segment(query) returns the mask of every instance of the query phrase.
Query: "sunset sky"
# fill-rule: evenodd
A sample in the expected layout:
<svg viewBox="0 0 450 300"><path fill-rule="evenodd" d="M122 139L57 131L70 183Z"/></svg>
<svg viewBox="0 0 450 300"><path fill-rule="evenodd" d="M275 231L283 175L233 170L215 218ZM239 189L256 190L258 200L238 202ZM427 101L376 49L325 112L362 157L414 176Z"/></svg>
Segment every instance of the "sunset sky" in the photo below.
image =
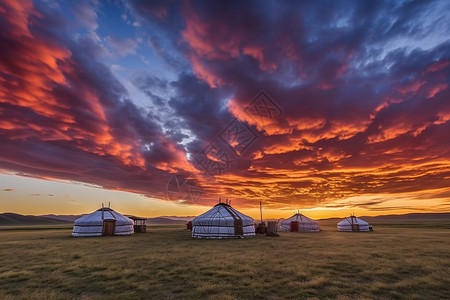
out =
<svg viewBox="0 0 450 300"><path fill-rule="evenodd" d="M263 202L265 218L289 217L297 209L314 218L341 217L353 212L359 215L399 214L413 212L449 212L450 205L450 1L106 1L0 0L0 211L27 214L73 214L88 213L107 203L122 213L150 217L165 215L192 216L204 212L221 197L230 199L234 207L255 218L259 217L259 201Z"/></svg>

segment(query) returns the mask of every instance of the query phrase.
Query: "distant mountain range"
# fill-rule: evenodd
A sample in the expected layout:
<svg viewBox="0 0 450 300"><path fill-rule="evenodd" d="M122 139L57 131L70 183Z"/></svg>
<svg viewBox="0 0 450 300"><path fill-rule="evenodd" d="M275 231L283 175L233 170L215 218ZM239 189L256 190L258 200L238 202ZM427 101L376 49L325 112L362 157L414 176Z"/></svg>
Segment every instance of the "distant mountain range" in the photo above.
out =
<svg viewBox="0 0 450 300"><path fill-rule="evenodd" d="M151 226L152 225L170 225L185 224L188 222L179 218L178 220L165 217L156 217L154 218L148 218L147 220L147 224Z"/></svg>
<svg viewBox="0 0 450 300"><path fill-rule="evenodd" d="M445 213L418 213L400 214L402 215L396 214L389 215L371 216L356 216L359 218L370 223L396 222L403 222L426 221L450 221L450 211ZM318 221L330 222L339 221L344 218L329 218L327 219L323 219Z"/></svg>
<svg viewBox="0 0 450 300"><path fill-rule="evenodd" d="M54 215L52 214L36 216L30 215L22 215L14 213L0 213L0 226L12 226L35 225L46 225L66 223L72 223L77 219L84 215ZM370 223L397 222L431 221L446 221L450 222L450 212L448 213L414 213L399 215L386 215L371 217L373 216L356 216ZM176 225L185 224L194 218L193 216L180 217L174 216L161 216L163 217L147 218L147 225ZM319 221L326 223L338 222L343 218L329 218L320 220ZM255 223L259 223L259 219L255 219Z"/></svg>
<svg viewBox="0 0 450 300"><path fill-rule="evenodd" d="M77 219L85 215L86 214L80 215L59 215L49 214L47 215L42 215L38 217L42 217L51 219L58 220L61 222L72 222L72 223Z"/></svg>
<svg viewBox="0 0 450 300"><path fill-rule="evenodd" d="M13 226L36 225L46 225L68 223L73 223L77 219L84 215L56 215L52 214L36 216L32 215L24 215L13 213L6 212L8 213L0 213L0 226ZM190 220L194 217L163 217L147 218L147 225L167 225L186 224L188 220Z"/></svg>
<svg viewBox="0 0 450 300"><path fill-rule="evenodd" d="M158 218L162 218L174 220L181 220L185 222L191 221L191 220L196 217L194 216L186 216L182 217L176 216L161 216Z"/></svg>
<svg viewBox="0 0 450 300"><path fill-rule="evenodd" d="M23 215L12 213L2 213L0 216L0 226L11 226L34 225L48 225L65 223L68 221L63 221L58 219L42 216Z"/></svg>

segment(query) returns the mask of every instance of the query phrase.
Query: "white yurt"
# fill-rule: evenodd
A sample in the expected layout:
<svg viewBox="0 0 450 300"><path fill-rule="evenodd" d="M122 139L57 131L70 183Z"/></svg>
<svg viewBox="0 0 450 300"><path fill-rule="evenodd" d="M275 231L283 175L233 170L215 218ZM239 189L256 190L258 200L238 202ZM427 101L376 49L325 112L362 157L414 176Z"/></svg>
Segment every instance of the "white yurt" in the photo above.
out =
<svg viewBox="0 0 450 300"><path fill-rule="evenodd" d="M353 215L349 216L351 217L346 217L345 219L338 223L337 224L337 230L340 231L356 232L365 231L370 231L370 227L371 227L368 223L358 218Z"/></svg>
<svg viewBox="0 0 450 300"><path fill-rule="evenodd" d="M134 233L134 222L131 218L126 217L110 208L103 207L90 214L84 216L76 220L74 224L72 236L77 237L103 236L110 235L129 235Z"/></svg>
<svg viewBox="0 0 450 300"><path fill-rule="evenodd" d="M295 214L289 218L284 220L280 223L280 231L304 232L315 232L319 231L319 226L318 222L299 213Z"/></svg>
<svg viewBox="0 0 450 300"><path fill-rule="evenodd" d="M192 238L239 238L255 236L254 219L243 214L233 208L229 204L223 203L219 203L208 211L198 216L192 220Z"/></svg>

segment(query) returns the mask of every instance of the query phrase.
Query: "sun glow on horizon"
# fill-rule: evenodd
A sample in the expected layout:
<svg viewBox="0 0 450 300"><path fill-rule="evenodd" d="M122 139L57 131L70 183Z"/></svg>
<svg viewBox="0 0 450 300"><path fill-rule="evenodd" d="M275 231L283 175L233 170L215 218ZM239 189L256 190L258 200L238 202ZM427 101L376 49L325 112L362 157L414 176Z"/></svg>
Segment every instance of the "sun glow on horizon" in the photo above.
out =
<svg viewBox="0 0 450 300"><path fill-rule="evenodd" d="M5 41L0 68L0 204L0 210L36 214L42 213L77 214L97 209L103 203L112 202L113 207L126 213L149 217L164 215L196 215L212 206L220 195L230 198L235 207L257 219L259 215L259 201L263 201L266 218L281 218L298 209L316 218L343 216L352 212L362 215L448 211L450 207L450 82L450 53L447 38L450 34L450 2L443 0L427 2L373 2L355 5L346 0L332 6L326 17L320 3L283 2L276 5L246 1L238 4L193 2L109 1L62 1L56 5L46 5L45 1L21 0L0 0L1 41ZM373 17L367 18L367 11L374 12Z"/></svg>
<svg viewBox="0 0 450 300"><path fill-rule="evenodd" d="M9 212L34 215L55 214L73 215L89 213L99 208L103 204L111 203L112 208L124 214L146 217L173 216L185 217L190 216L196 216L210 209L212 205L196 205L183 202L170 201L158 199L154 199L130 192L110 190L80 183L57 181L58 182L9 174L0 174L0 212ZM296 204L290 207L282 206L278 208L266 207L266 202L262 200L263 210L263 219L272 219L287 218L298 210L309 217L317 219L339 217L345 217L352 213L369 216L423 212L446 212L450 210L445 198L431 198L425 203L419 199L413 199L422 195L419 193L400 195L370 195L355 197L329 202L324 206L313 207ZM255 200L253 209L247 204L243 207L238 199L230 199L233 207L250 216L256 221L260 219L259 201ZM383 205L372 204L380 199L391 209L383 209ZM450 189L438 189L429 195L440 193L449 192ZM362 203L371 203L371 208L365 208Z"/></svg>

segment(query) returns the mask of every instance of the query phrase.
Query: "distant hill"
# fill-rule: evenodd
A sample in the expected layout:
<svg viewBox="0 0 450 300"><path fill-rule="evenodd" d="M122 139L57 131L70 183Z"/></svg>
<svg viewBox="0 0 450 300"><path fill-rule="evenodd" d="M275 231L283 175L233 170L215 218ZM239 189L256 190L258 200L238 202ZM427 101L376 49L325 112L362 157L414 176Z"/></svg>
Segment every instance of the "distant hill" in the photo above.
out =
<svg viewBox="0 0 450 300"><path fill-rule="evenodd" d="M385 222L399 221L403 222L408 221L450 221L450 213L409 213L411 214L395 215L389 215L370 217L368 216L363 218L373 222Z"/></svg>
<svg viewBox="0 0 450 300"><path fill-rule="evenodd" d="M423 221L421 222L428 221L450 221L450 213L413 213L398 215L394 214L390 215L372 216L356 216L359 218L370 223L374 223L374 224L378 223L389 222L416 222ZM329 219L324 219L318 220L326 223L330 222L339 222L344 218L327 218Z"/></svg>
<svg viewBox="0 0 450 300"><path fill-rule="evenodd" d="M146 224L151 226L152 225L172 225L185 224L188 222L183 219L185 218L176 219L172 219L172 217L155 217L153 218L146 218ZM124 215L127 217L133 217L130 215Z"/></svg>
<svg viewBox="0 0 450 300"><path fill-rule="evenodd" d="M34 225L46 225L66 223L68 221L64 221L47 217L40 216L24 215L17 214L13 213L0 213L0 226L11 226Z"/></svg>
<svg viewBox="0 0 450 300"><path fill-rule="evenodd" d="M36 216L30 215L22 215L14 213L0 213L0 226L13 226L36 225L46 225L66 223L73 223L77 219L84 215L52 215L54 214ZM154 218L147 218L147 224L151 226L152 225L173 225L186 224L187 222L183 217L172 219L172 217L156 217Z"/></svg>
<svg viewBox="0 0 450 300"><path fill-rule="evenodd" d="M66 223L71 223L84 215L54 215L52 214L36 216L30 215L22 215L14 213L0 213L0 226L12 226L35 225L46 225ZM390 223L400 223L429 222L450 222L450 212L445 213L414 213L399 215L365 216L356 216L372 224L381 224L385 222ZM161 217L147 218L147 225L178 225L185 224L194 218L189 216L182 217L172 216L163 216ZM340 221L344 218L329 218L318 220L322 224L332 224ZM274 219L266 219L263 221L278 221ZM255 223L259 223L259 219L255 219Z"/></svg>
<svg viewBox="0 0 450 300"><path fill-rule="evenodd" d="M147 224L151 226L152 225L173 225L186 224L187 222L187 221L182 219L176 220L164 217L156 217L154 218L148 218L147 220Z"/></svg>
<svg viewBox="0 0 450 300"><path fill-rule="evenodd" d="M164 218L174 220L182 220L186 222L191 221L196 217L194 216L161 216L158 218Z"/></svg>
<svg viewBox="0 0 450 300"><path fill-rule="evenodd" d="M50 214L46 215L41 215L38 217L42 217L58 220L65 222L72 222L72 223L76 220L85 215L59 215Z"/></svg>

